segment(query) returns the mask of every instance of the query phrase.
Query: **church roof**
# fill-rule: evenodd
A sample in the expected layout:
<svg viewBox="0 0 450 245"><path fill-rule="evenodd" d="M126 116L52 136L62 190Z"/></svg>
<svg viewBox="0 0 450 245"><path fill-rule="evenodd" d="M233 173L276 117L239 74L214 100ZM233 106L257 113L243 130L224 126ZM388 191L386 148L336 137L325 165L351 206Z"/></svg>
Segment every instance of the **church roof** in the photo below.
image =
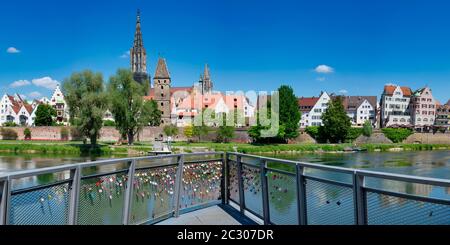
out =
<svg viewBox="0 0 450 245"><path fill-rule="evenodd" d="M205 65L204 76L204 80L210 80L211 76L210 78L210 73L209 69L208 64Z"/></svg>
<svg viewBox="0 0 450 245"><path fill-rule="evenodd" d="M157 66L154 78L159 79L169 79L170 77L170 76L165 59L163 58L159 58L157 65Z"/></svg>

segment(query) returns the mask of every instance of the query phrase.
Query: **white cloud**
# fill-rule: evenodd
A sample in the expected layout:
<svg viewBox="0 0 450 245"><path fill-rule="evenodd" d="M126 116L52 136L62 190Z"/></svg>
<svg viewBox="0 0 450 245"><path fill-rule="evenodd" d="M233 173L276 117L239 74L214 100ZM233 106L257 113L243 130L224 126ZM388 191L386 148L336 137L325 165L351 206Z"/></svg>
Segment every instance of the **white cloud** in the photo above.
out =
<svg viewBox="0 0 450 245"><path fill-rule="evenodd" d="M20 53L20 50L16 49L18 48L13 47L9 47L6 52L12 54Z"/></svg>
<svg viewBox="0 0 450 245"><path fill-rule="evenodd" d="M31 83L27 80L19 80L17 81L16 81L11 84L10 83L10 87L14 88L30 85Z"/></svg>
<svg viewBox="0 0 450 245"><path fill-rule="evenodd" d="M128 58L129 58L130 54L130 51L128 51L126 52L119 57L125 59Z"/></svg>
<svg viewBox="0 0 450 245"><path fill-rule="evenodd" d="M316 80L322 82L326 80L326 78L324 77L319 77L317 78L316 79Z"/></svg>
<svg viewBox="0 0 450 245"><path fill-rule="evenodd" d="M320 73L327 74L332 73L334 72L334 68L331 67L326 65L320 65L315 68L315 72Z"/></svg>
<svg viewBox="0 0 450 245"><path fill-rule="evenodd" d="M349 92L347 90L343 89L341 90L339 90L338 93L342 94L346 94Z"/></svg>
<svg viewBox="0 0 450 245"><path fill-rule="evenodd" d="M52 90L56 88L56 87L59 83L58 81L54 80L50 77L44 77L42 78L34 79L33 78L32 83L37 86L46 88Z"/></svg>
<svg viewBox="0 0 450 245"><path fill-rule="evenodd" d="M36 99L42 97L42 94L39 92L35 91L28 94L28 96L32 99Z"/></svg>

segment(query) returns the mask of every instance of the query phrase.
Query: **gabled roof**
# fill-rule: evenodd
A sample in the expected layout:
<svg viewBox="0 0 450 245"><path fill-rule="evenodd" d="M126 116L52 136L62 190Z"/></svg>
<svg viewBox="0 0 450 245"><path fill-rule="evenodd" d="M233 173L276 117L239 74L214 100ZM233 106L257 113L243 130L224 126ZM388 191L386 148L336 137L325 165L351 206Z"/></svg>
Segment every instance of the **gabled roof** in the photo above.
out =
<svg viewBox="0 0 450 245"><path fill-rule="evenodd" d="M298 99L298 105L300 109L300 110L309 111L313 108L318 101L319 99L319 97L302 97Z"/></svg>
<svg viewBox="0 0 450 245"><path fill-rule="evenodd" d="M450 98L446 104L450 106Z"/></svg>
<svg viewBox="0 0 450 245"><path fill-rule="evenodd" d="M159 79L169 79L170 77L170 76L165 59L163 58L159 58L157 65L155 74L154 78Z"/></svg>
<svg viewBox="0 0 450 245"><path fill-rule="evenodd" d="M382 93L389 96L393 96L395 89L398 87L394 85L387 85L384 88L384 92ZM404 97L410 97L412 93L411 89L408 87L400 87L402 91Z"/></svg>
<svg viewBox="0 0 450 245"><path fill-rule="evenodd" d="M365 101L367 100L371 105L373 108L377 108L377 97L375 96L346 96L345 98L344 96L343 104L345 109L348 110L358 109L361 105Z"/></svg>

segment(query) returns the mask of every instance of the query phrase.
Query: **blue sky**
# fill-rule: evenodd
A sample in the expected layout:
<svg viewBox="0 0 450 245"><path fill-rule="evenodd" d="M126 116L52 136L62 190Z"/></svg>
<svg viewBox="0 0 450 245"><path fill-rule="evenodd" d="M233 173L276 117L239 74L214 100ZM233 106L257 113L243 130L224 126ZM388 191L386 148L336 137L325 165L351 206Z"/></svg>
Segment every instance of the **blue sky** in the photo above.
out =
<svg viewBox="0 0 450 245"><path fill-rule="evenodd" d="M293 86L298 96L317 96L322 90L332 92L346 92L351 95L380 95L384 84L395 83L417 89L426 85L431 87L437 99L445 103L450 97L450 1L387 0L367 1L333 0L309 1L204 0L178 1L125 0L121 1L90 1L10 0L1 2L0 15L0 92L25 94L28 98L41 95L49 95L56 82L61 82L73 72L89 68L103 73L106 81L119 68L129 68L129 59L121 57L132 45L137 7L141 9L144 41L149 56L148 68L153 75L158 55L166 57L174 86L189 86L198 79L205 63L210 65L215 88L219 90L273 90L283 83Z"/></svg>

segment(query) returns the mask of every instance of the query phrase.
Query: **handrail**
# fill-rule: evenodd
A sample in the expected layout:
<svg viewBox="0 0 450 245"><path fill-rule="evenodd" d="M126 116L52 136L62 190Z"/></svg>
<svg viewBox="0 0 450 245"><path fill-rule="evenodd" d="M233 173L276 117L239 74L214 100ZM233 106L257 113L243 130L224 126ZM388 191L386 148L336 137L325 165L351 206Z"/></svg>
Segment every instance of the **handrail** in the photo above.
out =
<svg viewBox="0 0 450 245"><path fill-rule="evenodd" d="M179 154L103 160L12 172L0 175L0 224L8 224L12 205L16 205L10 201L12 197L38 190L42 190L54 187L61 183L68 184L69 201L67 214L68 218L67 224L77 224L80 198L82 191L80 187L82 181L121 173L120 179L123 186L122 224L126 225L131 223L133 200L139 197L144 192L139 193L139 186L135 186L137 180L141 182L144 171L163 171L164 175L156 175L166 177L166 167L170 171L176 171L174 178L168 178L174 181L172 202L166 218L178 216L182 210L183 201L181 193L186 190L183 186L187 171L197 171L191 165L196 164L221 164L222 168L212 181L220 186L215 190L220 190L219 200L224 204L228 204L232 201L238 204L241 214L252 213L255 217L259 217L266 224L274 224L276 216L270 204L275 200L273 195L277 194L269 177L274 178L278 175L289 176L295 185L295 199L298 225L306 225L311 223L310 216L311 208L317 208L310 204L311 192L310 182L316 183L335 188L343 188L352 195L354 224L363 225L370 223L369 200L367 195L381 195L434 205L442 205L450 210L450 199L442 199L434 197L421 196L370 187L366 185L367 179L371 178L442 187L450 187L450 179L433 178L338 167L238 153L210 152L198 152L200 153ZM250 158L256 160L256 165L252 168L259 184L258 188L261 192L261 204L262 210L255 210L251 209L252 204L246 202L248 191L244 190L244 166L243 158ZM60 173L70 171L70 177L66 177L45 185L40 185L12 190L12 184L14 180L51 173ZM306 174L305 169L314 169L336 173L346 174L352 178L352 182L346 183L331 178L314 176ZM94 166L105 166L119 163L127 164L122 168L113 170L102 171L98 174L83 176L81 170ZM235 176L237 183L233 183L237 188L235 195L239 195L238 203L231 196L229 189L231 185L229 164L236 165ZM267 165L273 162L280 163L295 167L295 172L289 172L272 168ZM166 162L156 162L150 166L142 167L138 166L139 161L173 159ZM429 216L438 215L431 210ZM337 195L336 191L330 191L332 196ZM194 156L201 156L202 158L188 159ZM230 160L231 156L236 156L236 160ZM192 176L198 176L195 172L191 172ZM331 212L340 212L337 208ZM166 181L165 188L170 188ZM140 175L134 173L139 170ZM84 196L86 196L86 189L84 189ZM220 158L214 156L220 154ZM322 195L327 195L325 191Z"/></svg>

